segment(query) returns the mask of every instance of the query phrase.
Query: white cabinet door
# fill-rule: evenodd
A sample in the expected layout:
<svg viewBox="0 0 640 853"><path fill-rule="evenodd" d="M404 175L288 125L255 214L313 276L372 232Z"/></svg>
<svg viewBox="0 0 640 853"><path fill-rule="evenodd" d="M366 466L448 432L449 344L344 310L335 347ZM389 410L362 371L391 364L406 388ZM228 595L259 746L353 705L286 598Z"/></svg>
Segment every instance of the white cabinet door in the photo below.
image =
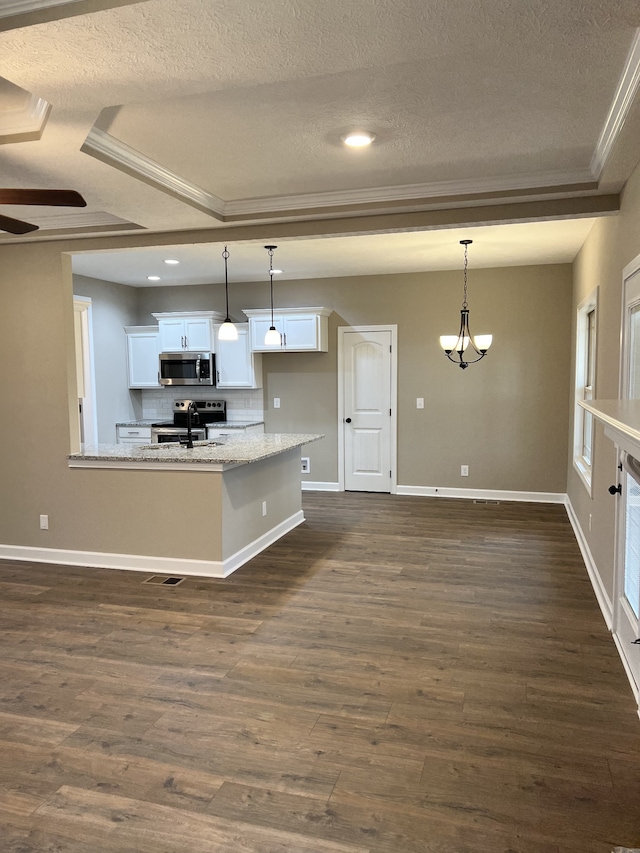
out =
<svg viewBox="0 0 640 853"><path fill-rule="evenodd" d="M157 327L149 331L128 331L126 335L127 350L128 380L129 388L155 388L160 387L158 379L159 361L158 357L159 351L159 339Z"/></svg>
<svg viewBox="0 0 640 853"><path fill-rule="evenodd" d="M160 340L160 352L167 352L191 351L196 352L212 352L214 348L213 322L222 322L221 316L216 312L196 312L189 314L177 313L152 314L158 321Z"/></svg>
<svg viewBox="0 0 640 853"><path fill-rule="evenodd" d="M252 353L249 327L249 323L244 324L236 324L239 338L235 341L220 340L218 336L219 327L216 328L216 362L217 380L216 384L218 388L262 388L261 356Z"/></svg>
<svg viewBox="0 0 640 853"><path fill-rule="evenodd" d="M178 352L185 349L185 326L184 319L174 319L159 320L159 339L161 352Z"/></svg>
<svg viewBox="0 0 640 853"><path fill-rule="evenodd" d="M318 350L318 324L316 315L285 315L283 318L284 348L288 351Z"/></svg>
<svg viewBox="0 0 640 853"><path fill-rule="evenodd" d="M271 352L283 350L284 346L267 346L264 342L266 333L271 328L271 318L261 317L250 318L251 346L254 352ZM283 341L283 327L282 318L274 317L274 326L280 333Z"/></svg>
<svg viewBox="0 0 640 853"><path fill-rule="evenodd" d="M266 309L244 309L249 319L253 352L328 352L328 317L331 311L325 308L309 308L307 309L281 309L274 313L273 325L281 333L281 346L267 346L264 342L265 336L272 324L270 311Z"/></svg>
<svg viewBox="0 0 640 853"><path fill-rule="evenodd" d="M185 349L189 351L202 352L209 352L214 350L212 335L212 324L209 319L199 318L187 318L184 322Z"/></svg>

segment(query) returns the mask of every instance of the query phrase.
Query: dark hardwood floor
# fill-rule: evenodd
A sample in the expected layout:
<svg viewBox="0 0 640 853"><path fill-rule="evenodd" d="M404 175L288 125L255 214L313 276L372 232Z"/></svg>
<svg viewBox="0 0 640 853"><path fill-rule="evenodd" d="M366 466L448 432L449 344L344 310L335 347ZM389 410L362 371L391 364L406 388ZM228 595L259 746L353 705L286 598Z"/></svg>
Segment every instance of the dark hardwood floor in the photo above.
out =
<svg viewBox="0 0 640 853"><path fill-rule="evenodd" d="M0 853L417 853L609 853L614 846L640 847L640 721L618 654L603 622L563 506L528 504L491 504L370 494L304 494L307 522L225 581L188 579L174 587L142 583L149 575L0 561Z"/></svg>

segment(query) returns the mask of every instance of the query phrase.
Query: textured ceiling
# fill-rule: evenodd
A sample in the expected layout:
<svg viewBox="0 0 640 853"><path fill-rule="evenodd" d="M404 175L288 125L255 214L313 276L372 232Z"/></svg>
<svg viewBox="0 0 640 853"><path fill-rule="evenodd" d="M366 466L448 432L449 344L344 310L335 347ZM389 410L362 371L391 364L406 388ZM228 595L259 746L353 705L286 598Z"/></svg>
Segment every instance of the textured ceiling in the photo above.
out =
<svg viewBox="0 0 640 853"><path fill-rule="evenodd" d="M128 4L122 0L85 0L38 9L38 0L16 6L34 10L14 17L0 8L0 77L52 106L41 140L0 145L0 187L69 187L79 190L89 203L83 212L3 206L1 212L42 226L29 238L0 236L0 242L78 234L161 232L217 228L230 222L290 222L396 210L398 204L415 211L450 209L495 200L513 202L526 195L547 199L593 199L589 209L575 205L576 216L598 213L598 195L619 191L640 156L636 66L630 65L623 113L615 113L619 85L640 27L638 0L387 0L153 0ZM340 144L340 135L352 128L370 129L378 135L369 151L349 151ZM593 167L607 122L616 129L602 163ZM566 253L574 252L574 232L567 234ZM518 220L514 206L500 221ZM565 206L559 215L566 219L574 210Z"/></svg>

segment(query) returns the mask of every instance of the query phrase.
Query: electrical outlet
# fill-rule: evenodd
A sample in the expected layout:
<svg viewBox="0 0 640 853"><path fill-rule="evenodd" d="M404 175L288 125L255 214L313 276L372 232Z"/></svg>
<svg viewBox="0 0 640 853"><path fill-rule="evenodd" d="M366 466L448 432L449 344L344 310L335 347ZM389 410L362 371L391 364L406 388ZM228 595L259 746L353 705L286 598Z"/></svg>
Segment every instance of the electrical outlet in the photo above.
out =
<svg viewBox="0 0 640 853"><path fill-rule="evenodd" d="M302 457L301 460L301 473L309 473L310 471L310 461L309 457Z"/></svg>
<svg viewBox="0 0 640 853"><path fill-rule="evenodd" d="M469 476L469 466L467 465L461 465L461 470L460 472L461 476L465 477Z"/></svg>
<svg viewBox="0 0 640 853"><path fill-rule="evenodd" d="M419 397L417 398L416 399L416 408L419 409L424 409L424 398L420 397Z"/></svg>
<svg viewBox="0 0 640 853"><path fill-rule="evenodd" d="M262 501L262 508L261 506L262 512L262 517L265 517L267 514L267 503L266 501Z"/></svg>
<svg viewBox="0 0 640 853"><path fill-rule="evenodd" d="M280 398L278 397L274 397L273 402L274 408L278 409L279 407L280 409Z"/></svg>
<svg viewBox="0 0 640 853"><path fill-rule="evenodd" d="M44 514L41 514L39 518L40 528L42 530L48 530L49 528L49 516Z"/></svg>

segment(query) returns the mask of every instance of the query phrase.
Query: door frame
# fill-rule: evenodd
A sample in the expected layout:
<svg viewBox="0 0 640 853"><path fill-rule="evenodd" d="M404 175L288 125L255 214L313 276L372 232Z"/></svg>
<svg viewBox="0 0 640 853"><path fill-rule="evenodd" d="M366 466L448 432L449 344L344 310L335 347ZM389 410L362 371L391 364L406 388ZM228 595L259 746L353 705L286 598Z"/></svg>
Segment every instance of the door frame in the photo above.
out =
<svg viewBox="0 0 640 853"><path fill-rule="evenodd" d="M397 332L398 328L396 324L388 325L338 326L337 366L338 378L338 420L337 424L338 440L338 491L345 491L344 392L345 388L344 373L344 341L346 333L391 332L390 393L391 410L390 425L390 461L391 471L390 494L397 494L397 369L398 365L397 356Z"/></svg>
<svg viewBox="0 0 640 853"><path fill-rule="evenodd" d="M624 600L624 583L626 540L626 479L631 476L622 466L623 453L627 452L635 457L638 449L626 442L616 445L618 469L614 481L623 483L625 487L616 502L615 519L614 564L612 622L611 632L636 700L640 707L640 683L638 683L638 673L633 671L633 667L626 654L622 639L619 633L624 615L621 611L626 607ZM630 300L628 292L630 280L640 273L640 254L624 267L622 274L622 288L620 338L619 399L628 399L629 372L628 359L629 332L627 317L629 312ZM638 304L638 299L634 299L633 304Z"/></svg>
<svg viewBox="0 0 640 853"><path fill-rule="evenodd" d="M78 400L82 399L82 414L78 413L79 418L82 422L80 435L84 437L84 445L94 445L98 443L98 434L96 400L95 365L93 341L92 306L92 301L89 297L73 296L73 306L74 312L78 317L80 325L84 387L84 396ZM76 351L76 361L78 355Z"/></svg>

